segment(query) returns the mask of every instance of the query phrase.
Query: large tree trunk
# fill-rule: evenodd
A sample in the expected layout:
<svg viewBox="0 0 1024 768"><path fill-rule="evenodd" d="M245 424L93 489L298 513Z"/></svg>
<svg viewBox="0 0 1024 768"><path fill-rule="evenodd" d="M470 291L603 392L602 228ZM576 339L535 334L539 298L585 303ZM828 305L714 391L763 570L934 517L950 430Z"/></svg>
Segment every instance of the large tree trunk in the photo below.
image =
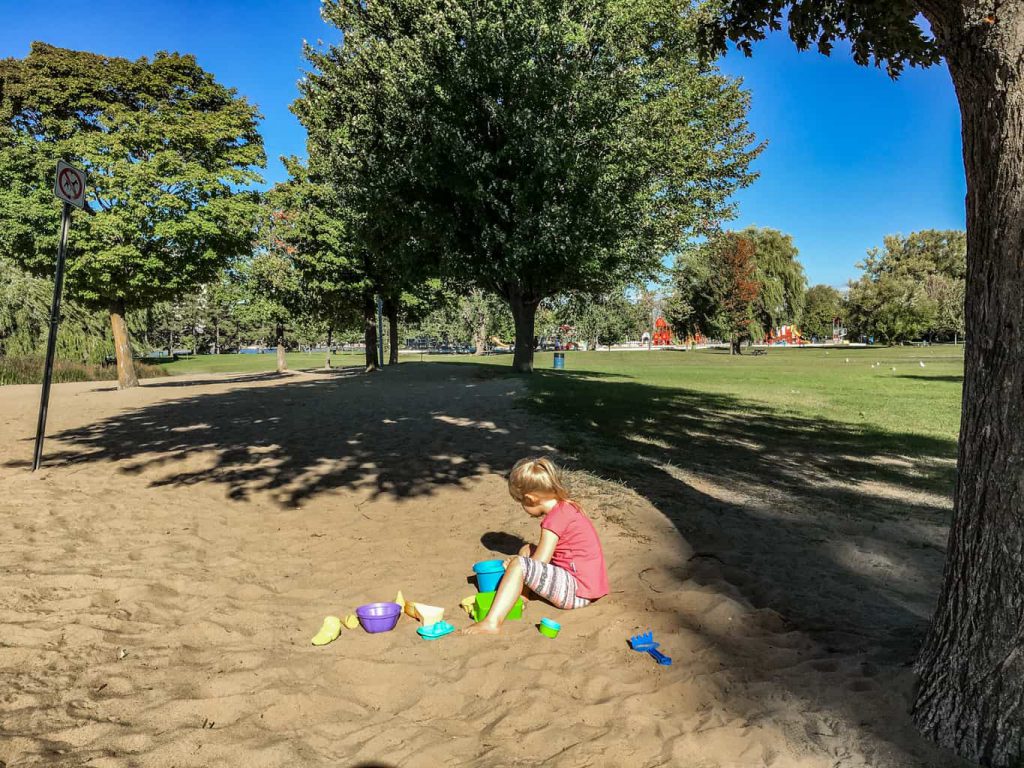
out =
<svg viewBox="0 0 1024 768"><path fill-rule="evenodd" d="M287 367L285 353L285 328L283 322L277 322L275 330L276 343L277 373L283 373L287 371Z"/></svg>
<svg viewBox="0 0 1024 768"><path fill-rule="evenodd" d="M1024 7L1014 3L978 3L977 13L957 10L970 18L930 18L948 61L961 106L967 188L967 270L965 369L957 479L944 580L935 615L917 666L921 676L913 717L927 736L971 760L994 766L1020 766L1024 760L1024 332L1024 79ZM982 6L990 5L991 15L984 17Z"/></svg>
<svg viewBox="0 0 1024 768"><path fill-rule="evenodd" d="M535 318L539 300L526 297L518 289L510 288L507 295L514 321L516 334L513 364L513 370L518 372L529 373L533 372Z"/></svg>
<svg viewBox="0 0 1024 768"><path fill-rule="evenodd" d="M325 369L331 369L332 340L333 332L333 325L329 325L327 333Z"/></svg>
<svg viewBox="0 0 1024 768"><path fill-rule="evenodd" d="M364 326L365 361L365 372L371 372L379 370L377 348L377 322L375 301L373 295L366 295L363 304Z"/></svg>
<svg viewBox="0 0 1024 768"><path fill-rule="evenodd" d="M119 389L125 389L138 386L139 384L134 365L127 326L124 318L125 314L125 306L123 301L115 300L110 303L109 309L115 352Z"/></svg>
<svg viewBox="0 0 1024 768"><path fill-rule="evenodd" d="M384 301L383 309L388 321L389 341L389 354L388 363L391 365L398 365L399 333L398 316L399 312L398 300L389 300Z"/></svg>

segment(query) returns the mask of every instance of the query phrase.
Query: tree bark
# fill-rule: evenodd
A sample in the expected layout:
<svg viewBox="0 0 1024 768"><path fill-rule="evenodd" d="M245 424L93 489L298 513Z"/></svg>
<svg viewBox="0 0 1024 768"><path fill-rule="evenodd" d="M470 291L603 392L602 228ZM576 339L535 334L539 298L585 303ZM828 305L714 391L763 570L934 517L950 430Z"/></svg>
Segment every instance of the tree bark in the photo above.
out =
<svg viewBox="0 0 1024 768"><path fill-rule="evenodd" d="M365 373L379 370L377 350L377 330L376 307L373 295L365 295L363 303L364 329L365 359Z"/></svg>
<svg viewBox="0 0 1024 768"><path fill-rule="evenodd" d="M482 356L486 355L486 351L488 318L488 314L485 307L477 317L474 342L475 346L474 356Z"/></svg>
<svg viewBox="0 0 1024 768"><path fill-rule="evenodd" d="M333 325L329 325L327 333L325 369L331 369L332 342L333 330Z"/></svg>
<svg viewBox="0 0 1024 768"><path fill-rule="evenodd" d="M110 303L109 310L115 350L115 354L118 377L118 389L125 389L138 386L139 382L135 370L127 326L124 318L125 314L125 306L123 300L115 300Z"/></svg>
<svg viewBox="0 0 1024 768"><path fill-rule="evenodd" d="M398 316L399 310L398 300L385 300L383 307L384 313L388 320L389 328L389 353L388 364L393 365L398 364L399 334Z"/></svg>
<svg viewBox="0 0 1024 768"><path fill-rule="evenodd" d="M942 589L933 621L918 663L920 684L913 716L925 734L966 758L990 766L1020 766L1024 760L1024 327L1024 39L1024 7L1015 3L989 3L991 14L968 14L965 2L959 19L929 18L948 61L961 108L967 185L967 268L965 370L954 512Z"/></svg>
<svg viewBox="0 0 1024 768"><path fill-rule="evenodd" d="M513 287L508 289L507 296L514 321L516 334L513 364L513 370L518 372L527 373L533 373L535 318L539 300L524 296L522 291Z"/></svg>
<svg viewBox="0 0 1024 768"><path fill-rule="evenodd" d="M275 329L276 345L277 367L277 373L283 373L288 371L287 367L285 353L285 328L283 322L277 322Z"/></svg>

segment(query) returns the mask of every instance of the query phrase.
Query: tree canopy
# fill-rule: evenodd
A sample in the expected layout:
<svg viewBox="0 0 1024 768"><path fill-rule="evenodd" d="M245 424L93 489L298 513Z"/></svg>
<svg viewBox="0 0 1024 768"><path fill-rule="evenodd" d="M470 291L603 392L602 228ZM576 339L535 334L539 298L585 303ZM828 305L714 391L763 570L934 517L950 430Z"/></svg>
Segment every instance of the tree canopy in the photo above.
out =
<svg viewBox="0 0 1024 768"><path fill-rule="evenodd" d="M800 329L804 338L831 339L833 332L833 323L836 317L842 317L844 313L843 298L842 294L831 286L819 284L811 287L806 291L804 302L804 309L800 323Z"/></svg>
<svg viewBox="0 0 1024 768"><path fill-rule="evenodd" d="M759 294L753 308L753 314L756 325L750 331L757 339L767 335L780 326L798 324L802 317L807 282L802 265L798 259L799 252L791 236L775 229L754 227L748 227L740 232L738 236L752 243L755 267L755 279L760 287Z"/></svg>
<svg viewBox="0 0 1024 768"><path fill-rule="evenodd" d="M731 215L730 193L753 180L747 165L759 149L746 125L747 94L697 54L697 18L672 4L615 0L554 2L486 0L470 8L454 1L392 0L366 4L353 0L332 0L324 5L324 17L344 34L342 43L309 55L315 69L306 80L298 110L342 191L355 221L354 235L364 246L422 260L439 257L448 276L471 279L509 302L517 325L516 368L531 370L535 311L542 299L567 290L599 291L623 280L653 276L663 255L677 249L691 232L710 231Z"/></svg>
<svg viewBox="0 0 1024 768"><path fill-rule="evenodd" d="M255 108L198 66L193 56L165 53L132 61L34 43L27 58L0 60L0 248L38 275L52 274L61 206L52 198L52 177L58 157L79 165L89 173L87 199L97 215L77 217L68 252L66 279L69 297L111 312L115 338L123 336L126 342L117 346L121 386L135 383L123 325L124 311L172 298L213 277L228 258L248 251L257 209L255 194L238 190L261 179L256 169L266 164Z"/></svg>

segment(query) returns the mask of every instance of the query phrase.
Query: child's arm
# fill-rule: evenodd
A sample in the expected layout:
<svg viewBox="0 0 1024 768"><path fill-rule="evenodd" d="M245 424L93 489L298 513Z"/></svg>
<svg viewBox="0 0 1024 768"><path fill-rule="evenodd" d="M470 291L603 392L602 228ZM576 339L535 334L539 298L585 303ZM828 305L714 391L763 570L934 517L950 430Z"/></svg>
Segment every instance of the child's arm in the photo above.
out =
<svg viewBox="0 0 1024 768"><path fill-rule="evenodd" d="M544 563L549 563L553 555L559 538L558 535L545 528L541 530L541 536L538 544L535 548L531 558Z"/></svg>
<svg viewBox="0 0 1024 768"><path fill-rule="evenodd" d="M520 556L526 557L546 563L550 562L558 540L558 536L549 530L542 528L540 540L536 545L528 544L521 548L519 552ZM513 558L509 558L505 563L506 567Z"/></svg>

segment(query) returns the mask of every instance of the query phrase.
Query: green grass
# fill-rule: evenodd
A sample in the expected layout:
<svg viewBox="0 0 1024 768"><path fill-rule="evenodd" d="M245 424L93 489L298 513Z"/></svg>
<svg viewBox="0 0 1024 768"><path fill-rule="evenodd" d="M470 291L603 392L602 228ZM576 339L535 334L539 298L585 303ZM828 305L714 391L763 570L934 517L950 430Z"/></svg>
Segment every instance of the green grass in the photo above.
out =
<svg viewBox="0 0 1024 768"><path fill-rule="evenodd" d="M581 466L625 482L654 481L650 467L687 467L726 484L758 490L769 480L813 501L809 488L877 481L908 490L948 493L952 486L959 419L963 359L961 347L820 349L773 349L766 355L732 357L721 351L567 352L565 371L552 371L552 353L537 355L535 375L527 378L532 409L558 423L562 437L559 447L577 458ZM510 357L487 358L488 366L509 366Z"/></svg>
<svg viewBox="0 0 1024 768"><path fill-rule="evenodd" d="M262 355L248 354L201 355L156 364L172 375L212 373L254 373L276 371L276 355L271 353ZM326 354L288 353L285 359L290 370L302 370L323 368ZM332 355L332 366L341 367L361 364L364 358L362 353L340 353Z"/></svg>

